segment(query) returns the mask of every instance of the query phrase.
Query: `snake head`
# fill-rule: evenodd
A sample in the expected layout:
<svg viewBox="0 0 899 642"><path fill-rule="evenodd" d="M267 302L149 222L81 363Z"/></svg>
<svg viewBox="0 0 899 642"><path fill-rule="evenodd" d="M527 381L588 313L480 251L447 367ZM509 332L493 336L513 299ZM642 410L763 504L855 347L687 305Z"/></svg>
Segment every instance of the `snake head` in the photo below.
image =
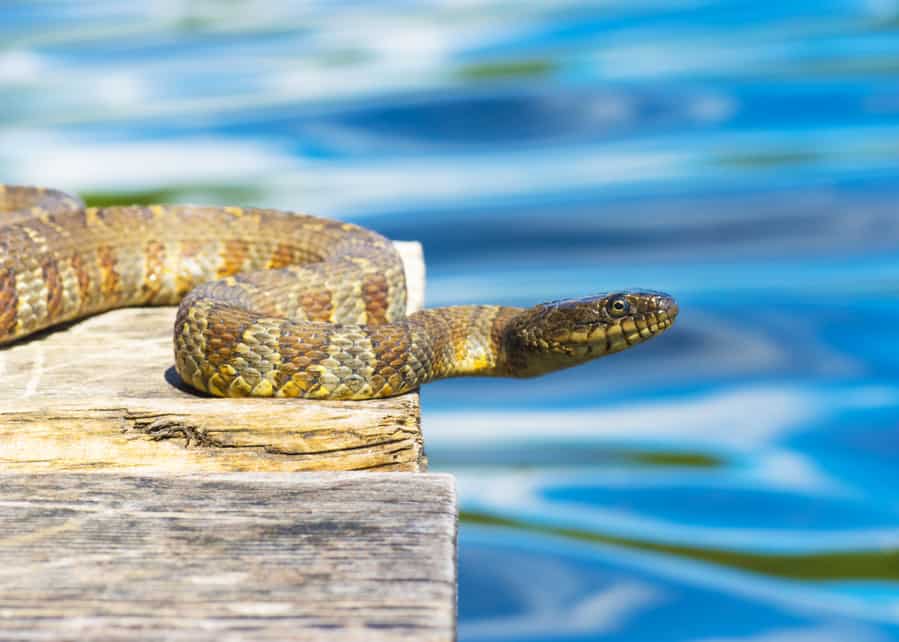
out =
<svg viewBox="0 0 899 642"><path fill-rule="evenodd" d="M504 350L507 366L512 376L529 377L573 366L609 354L621 351L645 341L669 328L678 314L678 305L670 295L652 291L624 291L574 299L561 300L538 305L511 319L504 336Z"/></svg>

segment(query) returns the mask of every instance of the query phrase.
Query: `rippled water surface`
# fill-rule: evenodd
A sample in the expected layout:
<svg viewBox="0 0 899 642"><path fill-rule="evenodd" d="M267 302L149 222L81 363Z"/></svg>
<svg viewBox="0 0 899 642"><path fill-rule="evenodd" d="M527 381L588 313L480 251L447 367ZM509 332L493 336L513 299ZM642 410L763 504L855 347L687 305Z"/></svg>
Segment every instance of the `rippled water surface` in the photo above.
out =
<svg viewBox="0 0 899 642"><path fill-rule="evenodd" d="M128 201L193 201L280 206L351 219L396 238L422 240L428 261L428 304L483 302L520 304L634 286L670 291L683 310L674 330L649 344L587 366L533 381L461 380L433 384L423 392L423 421L432 467L458 475L463 519L460 556L460 636L462 640L673 640L766 642L899 639L899 266L899 5L890 0L785 2L701 1L299 3L138 1L126 2L4 2L0 8L0 175L3 181L39 183L78 191L95 204Z"/></svg>

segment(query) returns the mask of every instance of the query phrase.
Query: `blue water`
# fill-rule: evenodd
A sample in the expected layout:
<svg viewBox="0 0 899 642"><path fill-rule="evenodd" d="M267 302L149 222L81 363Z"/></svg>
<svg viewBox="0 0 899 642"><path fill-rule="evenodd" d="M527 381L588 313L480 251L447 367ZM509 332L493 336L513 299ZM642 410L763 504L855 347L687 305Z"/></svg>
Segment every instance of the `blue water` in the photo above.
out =
<svg viewBox="0 0 899 642"><path fill-rule="evenodd" d="M98 202L161 200L278 206L354 220L396 238L422 240L427 260L429 305L481 302L523 304L633 286L670 291L682 304L677 326L654 342L584 367L532 381L460 380L433 384L423 391L423 424L432 468L457 474L461 506L459 631L461 640L657 640L771 642L899 639L899 210L899 5L889 0L556 2L222 3L135 0L131 2L4 2L0 8L0 180L60 186Z"/></svg>

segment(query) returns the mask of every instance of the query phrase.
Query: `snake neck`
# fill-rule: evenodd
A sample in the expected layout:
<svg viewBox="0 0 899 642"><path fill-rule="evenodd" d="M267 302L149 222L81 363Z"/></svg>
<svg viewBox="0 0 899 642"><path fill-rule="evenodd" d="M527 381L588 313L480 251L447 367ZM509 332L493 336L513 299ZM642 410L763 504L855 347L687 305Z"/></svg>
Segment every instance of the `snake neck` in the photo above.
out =
<svg viewBox="0 0 899 642"><path fill-rule="evenodd" d="M407 320L414 350L419 360L431 363L426 381L449 377L474 376L508 376L508 365L505 357L504 342L505 332L511 320L518 316L524 309L501 306L473 305L428 309L413 313Z"/></svg>

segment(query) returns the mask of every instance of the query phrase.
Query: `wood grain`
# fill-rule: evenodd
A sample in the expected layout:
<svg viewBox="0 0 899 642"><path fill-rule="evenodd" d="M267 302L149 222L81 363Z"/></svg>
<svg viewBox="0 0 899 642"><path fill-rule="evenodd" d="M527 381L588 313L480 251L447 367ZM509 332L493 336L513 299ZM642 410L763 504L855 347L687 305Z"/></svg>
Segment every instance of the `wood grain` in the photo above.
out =
<svg viewBox="0 0 899 642"><path fill-rule="evenodd" d="M359 402L319 402L289 399L217 399L201 397L183 387L173 370L172 339L174 308L145 308L114 311L48 332L0 350L0 467L9 472L84 470L145 472L158 471L224 471L370 470L419 471L425 468L417 392L390 399ZM423 306L424 264L419 243L396 243L406 265L410 312Z"/></svg>
<svg viewBox="0 0 899 642"><path fill-rule="evenodd" d="M235 640L446 641L454 639L456 592L455 548L456 530L455 498L452 477L442 475L338 473L293 475L273 473L143 476L57 473L53 475L0 475L0 640Z"/></svg>

